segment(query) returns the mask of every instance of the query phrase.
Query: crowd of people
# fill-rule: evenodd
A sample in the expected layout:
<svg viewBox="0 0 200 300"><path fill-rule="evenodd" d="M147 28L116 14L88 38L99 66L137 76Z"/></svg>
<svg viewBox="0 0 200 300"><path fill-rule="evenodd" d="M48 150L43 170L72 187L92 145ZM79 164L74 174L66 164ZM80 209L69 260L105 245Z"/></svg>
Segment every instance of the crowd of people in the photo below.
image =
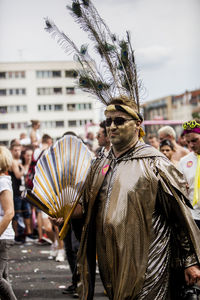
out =
<svg viewBox="0 0 200 300"><path fill-rule="evenodd" d="M80 244L82 231L83 222L82 218L78 219L72 219L70 222L70 228L63 242L58 238L59 228L59 224L52 222L44 212L30 205L24 197L24 192L28 189L32 189L35 171L35 167L39 158L43 155L44 151L53 145L53 139L45 133L41 138L37 132L31 132L30 139L23 140L17 139L11 141L9 149L4 146L0 146L1 157L0 164L0 187L1 219L0 224L1 240L7 239L7 247L11 244L10 240L14 239L16 244L21 244L29 242L39 245L51 244L51 249L49 258L54 258L58 261L63 261L67 258L72 274L72 284L63 291L63 293L70 294L74 297L78 297L77 290L77 286L79 279L77 268L77 255ZM200 176L196 174L196 170L199 165L200 143L200 120L192 120L195 129L184 130L181 137L182 143L181 145L173 128L169 126L164 126L159 129L158 134L150 134L145 138L147 143L157 150L156 154L152 152L151 157L157 155L159 158L159 152L164 154L175 167L182 172L187 182L186 186L189 198L193 206L192 215L198 227L200 228L200 209L198 203L199 195L195 188L195 182L199 180ZM110 155L111 143L113 148L112 152L116 151L115 156L120 161L121 153L127 152L129 148L121 149L129 133L127 130L123 140L115 141L115 135L111 128L112 122L115 122L113 127L118 127L117 122L122 122L121 117L125 121L126 113L109 112L107 119L103 121L99 124L99 129L96 135L96 144L94 133L90 132L83 141L93 153L94 159L98 163L108 159ZM0 285L0 295L8 294L7 299L16 299L8 280L7 270L5 273L3 265L1 271L5 275L4 283ZM105 258L111 260L103 248L103 235L96 246L99 247L98 256L98 263L101 269L108 271L102 262ZM110 288L106 288L107 282L107 275L103 273L102 278L105 289L105 293L113 300ZM96 217L98 220L98 232L103 232L102 224L102 217L99 212ZM103 187L99 197L102 198L105 193L105 187ZM125 176L132 178L126 167ZM37 126L37 131L39 128L39 121L33 121ZM197 198L194 203L194 189L197 194ZM133 133L135 128L131 128L130 137ZM64 134L71 134L76 135L72 131ZM5 255L1 249L1 258ZM112 182L112 177L105 181ZM5 245L0 241L1 248ZM139 248L143 249L144 245L141 244ZM140 293L145 295L145 289ZM139 185L137 188L144 190ZM91 199L91 194L86 196ZM115 255L111 251L110 256ZM130 213L132 218L134 212ZM135 138L140 136L136 134ZM123 164L123 158L120 163ZM93 294L92 288L90 293ZM184 125L186 129L188 125ZM116 293L121 293L121 290Z"/></svg>

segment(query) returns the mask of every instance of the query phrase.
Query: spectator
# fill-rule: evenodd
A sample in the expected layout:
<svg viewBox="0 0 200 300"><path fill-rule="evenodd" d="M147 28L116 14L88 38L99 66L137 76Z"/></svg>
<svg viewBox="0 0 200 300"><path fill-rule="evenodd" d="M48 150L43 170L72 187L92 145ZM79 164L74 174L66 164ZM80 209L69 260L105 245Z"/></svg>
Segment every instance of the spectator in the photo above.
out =
<svg viewBox="0 0 200 300"><path fill-rule="evenodd" d="M110 141L107 135L105 121L102 121L99 125L100 127L96 137L97 138L99 147L101 147L101 151L100 149L101 154L107 155L110 149Z"/></svg>
<svg viewBox="0 0 200 300"><path fill-rule="evenodd" d="M189 198L193 207L191 211L193 218L200 229L200 204L199 206L200 200L200 173L199 175L200 169L200 119L195 119L185 123L183 125L185 129L184 132L185 137L188 144L191 149L190 153L182 158L181 159L178 166L180 170L184 175L188 184L188 188Z"/></svg>
<svg viewBox="0 0 200 300"><path fill-rule="evenodd" d="M53 142L53 139L48 134L44 134L42 137L42 139L40 147L35 149L34 152L34 153L33 157L35 161L37 161L43 152L47 149L52 146Z"/></svg>
<svg viewBox="0 0 200 300"><path fill-rule="evenodd" d="M158 150L159 150L159 140L156 134L149 134L147 138L149 144Z"/></svg>
<svg viewBox="0 0 200 300"><path fill-rule="evenodd" d="M87 145L90 151L91 151L95 150L93 149L94 143L94 136L93 132L88 132L86 136L85 144Z"/></svg>
<svg viewBox="0 0 200 300"><path fill-rule="evenodd" d="M20 136L20 144L23 145L30 145L31 143L31 141L29 137L28 138L26 133L21 133Z"/></svg>
<svg viewBox="0 0 200 300"><path fill-rule="evenodd" d="M174 147L174 152L172 156L172 159L175 161L179 161L181 158L189 153L189 150L188 150L181 146L176 142L176 134L174 130L171 126L164 126L158 130L158 134L160 141L161 142L166 139L171 141Z"/></svg>
<svg viewBox="0 0 200 300"><path fill-rule="evenodd" d="M159 147L161 152L177 167L178 165L178 161L173 160L172 158L174 150L174 147L171 141L169 140L162 140L162 142L161 142Z"/></svg>
<svg viewBox="0 0 200 300"><path fill-rule="evenodd" d="M187 142L185 137L184 130L179 137L178 140L178 144L185 148L188 148Z"/></svg>
<svg viewBox="0 0 200 300"><path fill-rule="evenodd" d="M40 125L40 121L38 120L31 120L32 128L30 134L31 144L35 146L35 147L39 147L41 140L40 134L39 131Z"/></svg>
<svg viewBox="0 0 200 300"><path fill-rule="evenodd" d="M17 299L14 294L12 287L9 281L8 266L8 250L11 244L14 239L14 233L11 222L14 215L13 197L12 188L11 177L6 175L8 171L12 164L12 156L9 150L5 146L0 146L0 295L1 299L10 300L15 300Z"/></svg>
<svg viewBox="0 0 200 300"><path fill-rule="evenodd" d="M24 241L24 235L20 234L18 230L18 223L20 220L21 216L23 216L27 237L27 239L31 239L33 241L31 237L31 223L30 219L31 215L30 207L27 201L22 198L22 194L25 190L25 179L24 181L25 170L20 158L21 158L21 145L17 144L12 144L11 149L12 156L13 158L13 162L10 170L9 173L11 177L14 196L14 204L15 214L13 220L13 228L15 232L15 242L18 243L23 243Z"/></svg>

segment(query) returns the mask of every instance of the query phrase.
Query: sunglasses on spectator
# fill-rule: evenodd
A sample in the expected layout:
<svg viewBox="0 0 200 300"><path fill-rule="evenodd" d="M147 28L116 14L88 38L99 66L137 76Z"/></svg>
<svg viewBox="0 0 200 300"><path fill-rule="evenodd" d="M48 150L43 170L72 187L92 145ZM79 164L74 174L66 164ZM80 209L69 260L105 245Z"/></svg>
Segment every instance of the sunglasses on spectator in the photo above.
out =
<svg viewBox="0 0 200 300"><path fill-rule="evenodd" d="M130 121L134 120L133 118L131 119L126 119L122 117L117 117L113 119L111 118L107 118L105 121L106 127L110 127L112 123L112 121L115 125L116 126L124 125L124 123Z"/></svg>
<svg viewBox="0 0 200 300"><path fill-rule="evenodd" d="M191 121L183 123L182 127L185 129L187 129L189 127L193 129L194 128L198 126L199 128L200 126L200 124L198 123L194 120Z"/></svg>

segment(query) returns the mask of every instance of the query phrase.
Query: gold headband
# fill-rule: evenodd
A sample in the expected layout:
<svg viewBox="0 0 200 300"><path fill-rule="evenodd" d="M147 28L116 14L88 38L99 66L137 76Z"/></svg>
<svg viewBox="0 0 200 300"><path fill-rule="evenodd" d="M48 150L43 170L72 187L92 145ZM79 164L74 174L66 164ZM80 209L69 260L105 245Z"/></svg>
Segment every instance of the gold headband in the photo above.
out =
<svg viewBox="0 0 200 300"><path fill-rule="evenodd" d="M127 112L127 113L133 117L134 117L135 121L136 120L142 121L141 120L138 115L133 109L128 106L119 104L118 103L117 106L123 107L122 108L123 110ZM108 105L105 111L105 113L106 115L106 112L113 111L117 111L116 105L115 105L113 104L109 105ZM140 127L139 132L139 136L140 140L144 135L145 137L145 133L142 127Z"/></svg>
<svg viewBox="0 0 200 300"><path fill-rule="evenodd" d="M126 111L126 112L137 120L140 120L141 121L139 117L135 111L131 108L128 106L120 104L118 104L116 105L122 107L122 109ZM105 113L109 111L117 111L116 106L115 104L110 104L112 105L108 105L105 111Z"/></svg>

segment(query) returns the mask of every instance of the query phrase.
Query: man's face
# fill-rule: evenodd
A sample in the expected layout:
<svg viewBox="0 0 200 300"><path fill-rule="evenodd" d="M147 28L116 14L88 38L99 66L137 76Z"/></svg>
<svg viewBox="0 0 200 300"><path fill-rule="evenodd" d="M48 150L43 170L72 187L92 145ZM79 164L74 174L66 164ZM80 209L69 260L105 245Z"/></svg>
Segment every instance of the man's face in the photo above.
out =
<svg viewBox="0 0 200 300"><path fill-rule="evenodd" d="M159 135L159 139L161 143L162 141L167 139L170 140L171 140L170 136L165 134L166 133L160 133Z"/></svg>
<svg viewBox="0 0 200 300"><path fill-rule="evenodd" d="M96 137L98 141L98 145L101 147L106 146L107 143L106 138L104 133L104 129L102 128L100 128L96 136Z"/></svg>
<svg viewBox="0 0 200 300"><path fill-rule="evenodd" d="M20 159L21 153L21 146L14 146L14 147L11 151L12 155L14 159Z"/></svg>
<svg viewBox="0 0 200 300"><path fill-rule="evenodd" d="M112 121L111 125L106 127L107 131L107 134L111 143L112 143L114 147L118 147L120 146L125 147L129 145L134 141L138 139L138 134L141 122L133 120L131 116L123 112L118 111L115 111L111 112L107 112L106 115L106 119L112 118L111 119L113 120L118 117L121 117L127 120L124 124L116 126L113 121Z"/></svg>
<svg viewBox="0 0 200 300"><path fill-rule="evenodd" d="M171 160L173 153L173 151L170 146L166 145L165 145L161 147L160 150L169 160Z"/></svg>
<svg viewBox="0 0 200 300"><path fill-rule="evenodd" d="M151 137L153 138L149 138L149 140L148 140L150 145L157 149L159 149L159 143L156 137Z"/></svg>
<svg viewBox="0 0 200 300"><path fill-rule="evenodd" d="M187 142L190 149L197 154L200 154L200 134L191 132L191 133L186 134L185 137Z"/></svg>

